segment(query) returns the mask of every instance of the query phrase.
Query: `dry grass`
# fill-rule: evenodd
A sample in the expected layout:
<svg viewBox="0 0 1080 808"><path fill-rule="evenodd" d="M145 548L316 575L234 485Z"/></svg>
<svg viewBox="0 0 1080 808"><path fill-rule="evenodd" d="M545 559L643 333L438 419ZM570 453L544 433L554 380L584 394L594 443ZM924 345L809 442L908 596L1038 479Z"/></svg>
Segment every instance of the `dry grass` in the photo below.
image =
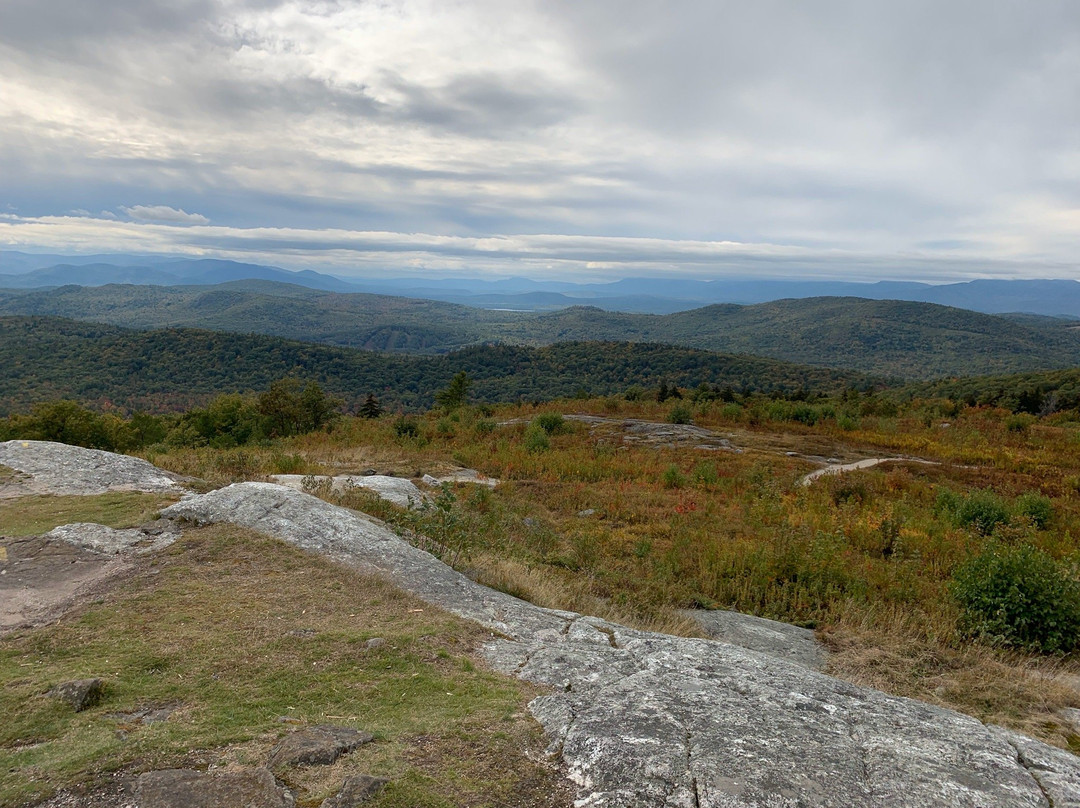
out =
<svg viewBox="0 0 1080 808"><path fill-rule="evenodd" d="M1080 665L1076 660L1032 656L971 643L959 644L926 637L925 627L913 625L910 620L897 613L892 620L863 625L840 623L818 633L829 651L827 672L847 681L964 712L986 723L1010 727L1058 746L1076 751L1080 744L1075 728L1059 714L1060 709L1080 707L1080 691L1077 687Z"/></svg>
<svg viewBox="0 0 1080 808"><path fill-rule="evenodd" d="M599 617L628 627L686 637L703 637L704 633L698 623L669 606L658 606L642 609L618 604L609 599L598 597L592 592L589 583L571 575L561 575L549 568L533 567L512 559L475 555L471 560L475 567L474 576L477 582L546 608L561 609Z"/></svg>
<svg viewBox="0 0 1080 808"><path fill-rule="evenodd" d="M493 493L460 488L447 514L407 514L361 498L344 504L374 512L399 528L432 535L448 560L471 569L484 583L547 606L594 613L626 624L679 633L696 632L673 614L689 606L724 607L820 629L836 651L835 672L904 695L914 695L1065 743L1069 735L1051 713L1074 698L1066 673L1072 664L971 645L958 634L947 588L954 567L985 546L987 538L954 523L934 506L941 490L965 493L988 487L1008 500L1033 490L1052 498L1053 520L1043 531L1019 523L1008 526L1006 540L1032 543L1057 559L1071 559L1080 546L1080 425L1051 417L1019 431L1008 428L1005 412L977 407L949 416L947 429L931 405L916 404L898 416L865 416L807 424L769 420L767 401L744 408L718 403L694 406L694 423L726 435L742 453L643 445L630 439L616 423L592 427L575 421L550 436L548 449L527 446L527 424L540 413L557 412L664 421L671 405L603 399L500 407L492 414L467 408L450 417L435 413L417 419L417 437L403 439L393 429L394 419L347 419L332 432L309 435L236 458L205 453L171 469L231 479L256 478L275 466L274 454L300 457L307 469L336 473L372 469L408 476L462 464L505 482ZM940 465L884 466L802 487L797 481L815 465L787 452L843 459L903 454L939 461Z"/></svg>

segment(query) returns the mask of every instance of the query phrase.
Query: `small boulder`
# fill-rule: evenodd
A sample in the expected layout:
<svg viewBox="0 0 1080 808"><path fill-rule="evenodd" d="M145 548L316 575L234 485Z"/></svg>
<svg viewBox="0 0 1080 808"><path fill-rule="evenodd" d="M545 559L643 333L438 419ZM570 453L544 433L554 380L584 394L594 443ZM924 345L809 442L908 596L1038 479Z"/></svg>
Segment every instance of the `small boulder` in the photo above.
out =
<svg viewBox="0 0 1080 808"><path fill-rule="evenodd" d="M70 705L76 713L94 706L101 700L104 691L103 682L100 678L68 681L57 685L49 691L48 695Z"/></svg>
<svg viewBox="0 0 1080 808"><path fill-rule="evenodd" d="M320 725L289 734L278 743L271 752L268 765L272 769L293 765L330 765L341 755L354 750L363 744L375 740L373 735L350 728L331 725Z"/></svg>
<svg viewBox="0 0 1080 808"><path fill-rule="evenodd" d="M295 808L295 799L290 791L280 786L271 772L265 768L260 767L234 772L203 772L177 769L147 772L138 777L134 790L135 808L253 808Z"/></svg>
<svg viewBox="0 0 1080 808"><path fill-rule="evenodd" d="M362 774L353 776L346 779L341 790L334 796L330 797L322 803L322 808L354 808L374 798L382 789L388 781L386 778L380 778Z"/></svg>

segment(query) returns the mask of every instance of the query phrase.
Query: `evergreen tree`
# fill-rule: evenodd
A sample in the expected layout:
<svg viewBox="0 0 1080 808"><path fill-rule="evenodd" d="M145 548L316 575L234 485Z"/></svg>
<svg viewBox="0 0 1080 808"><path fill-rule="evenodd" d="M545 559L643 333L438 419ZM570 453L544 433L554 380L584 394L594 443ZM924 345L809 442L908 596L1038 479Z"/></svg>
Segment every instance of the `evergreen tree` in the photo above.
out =
<svg viewBox="0 0 1080 808"><path fill-rule="evenodd" d="M436 394L435 400L437 404L447 412L455 410L467 403L468 395L472 382L466 371L459 371L452 379L448 387Z"/></svg>
<svg viewBox="0 0 1080 808"><path fill-rule="evenodd" d="M373 394L369 393L358 411L361 417L368 419L377 419L382 414L383 409Z"/></svg>

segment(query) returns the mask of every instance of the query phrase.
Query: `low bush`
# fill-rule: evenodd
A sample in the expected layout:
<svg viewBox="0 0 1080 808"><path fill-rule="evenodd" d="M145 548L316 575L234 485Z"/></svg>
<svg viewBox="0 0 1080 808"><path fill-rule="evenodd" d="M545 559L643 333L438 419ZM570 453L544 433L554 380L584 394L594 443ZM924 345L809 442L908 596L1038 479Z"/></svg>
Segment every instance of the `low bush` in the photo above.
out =
<svg viewBox="0 0 1080 808"><path fill-rule="evenodd" d="M1009 508L1000 496L988 490L977 490L966 496L961 496L946 488L938 492L933 510L937 516L948 519L958 526L972 529L984 535L990 535L997 526L1008 522L1010 517Z"/></svg>
<svg viewBox="0 0 1080 808"><path fill-rule="evenodd" d="M548 435L557 434L565 431L566 426L565 421L562 415L558 413L542 413L532 419L532 423L545 431Z"/></svg>
<svg viewBox="0 0 1080 808"><path fill-rule="evenodd" d="M990 491L976 491L961 501L954 514L955 520L960 526L971 528L984 535L989 535L997 525L1009 522L1009 512L1007 507L1000 497Z"/></svg>
<svg viewBox="0 0 1080 808"><path fill-rule="evenodd" d="M662 481L666 488L682 488L686 483L686 479L677 466L672 464L663 472Z"/></svg>
<svg viewBox="0 0 1080 808"><path fill-rule="evenodd" d="M688 405L680 401L679 403L675 404L669 412L667 418L668 422L674 424L690 424L692 421L692 411Z"/></svg>
<svg viewBox="0 0 1080 808"><path fill-rule="evenodd" d="M1019 516L1027 518L1039 529L1045 529L1053 514L1053 508L1049 498L1036 492L1029 492L1018 497L1015 503L1015 513Z"/></svg>
<svg viewBox="0 0 1080 808"><path fill-rule="evenodd" d="M407 439L419 437L419 426L416 418L400 417L393 423L393 429L396 436L401 439Z"/></svg>
<svg viewBox="0 0 1080 808"><path fill-rule="evenodd" d="M550 449L550 442L547 431L542 427L537 424L533 423L526 430L524 436L524 445L527 451L531 453L540 453Z"/></svg>
<svg viewBox="0 0 1080 808"><path fill-rule="evenodd" d="M1011 546L993 542L981 553L959 566L953 574L949 589L962 611L961 628L967 635L993 643L1052 653L1064 653L1074 650L1080 641L1080 585L1065 566L1033 546L1026 544Z"/></svg>

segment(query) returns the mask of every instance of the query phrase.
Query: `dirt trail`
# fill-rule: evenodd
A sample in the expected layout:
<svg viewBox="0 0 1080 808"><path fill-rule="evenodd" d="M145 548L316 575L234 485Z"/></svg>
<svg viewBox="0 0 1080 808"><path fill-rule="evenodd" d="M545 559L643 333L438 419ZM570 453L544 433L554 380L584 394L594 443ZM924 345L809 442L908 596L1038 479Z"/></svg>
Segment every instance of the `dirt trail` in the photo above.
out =
<svg viewBox="0 0 1080 808"><path fill-rule="evenodd" d="M917 458L907 457L882 457L880 458L871 458L844 464L831 464L805 475L800 482L802 486L808 486L821 477L839 475L851 471L869 468L886 463L915 463L927 465L940 465L940 462Z"/></svg>

